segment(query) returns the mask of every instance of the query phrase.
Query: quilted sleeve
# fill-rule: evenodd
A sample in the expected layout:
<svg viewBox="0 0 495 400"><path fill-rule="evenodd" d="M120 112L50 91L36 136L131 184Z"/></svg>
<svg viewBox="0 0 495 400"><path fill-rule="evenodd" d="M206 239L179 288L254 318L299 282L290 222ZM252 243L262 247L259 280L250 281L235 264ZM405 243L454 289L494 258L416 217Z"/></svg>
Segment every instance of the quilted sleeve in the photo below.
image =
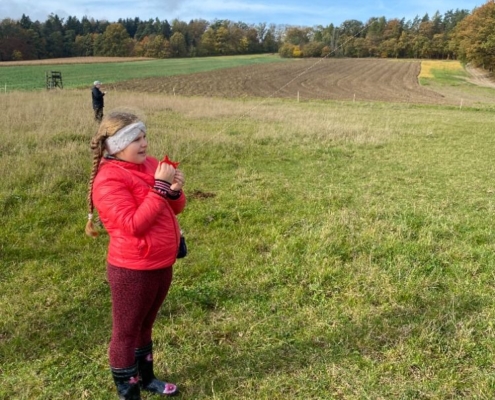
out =
<svg viewBox="0 0 495 400"><path fill-rule="evenodd" d="M183 191L181 191L180 197L176 199L172 200L173 199L167 199L168 203L172 209L175 215L176 215L182 212L185 207L186 203L186 197Z"/></svg>
<svg viewBox="0 0 495 400"><path fill-rule="evenodd" d="M118 229L134 236L141 236L145 234L155 222L158 214L164 211L167 207L166 202L157 194L144 185L136 187L137 185L132 179L117 173L106 174L104 182L96 179L93 190L93 200L103 223L107 228ZM141 190L142 198L137 194Z"/></svg>

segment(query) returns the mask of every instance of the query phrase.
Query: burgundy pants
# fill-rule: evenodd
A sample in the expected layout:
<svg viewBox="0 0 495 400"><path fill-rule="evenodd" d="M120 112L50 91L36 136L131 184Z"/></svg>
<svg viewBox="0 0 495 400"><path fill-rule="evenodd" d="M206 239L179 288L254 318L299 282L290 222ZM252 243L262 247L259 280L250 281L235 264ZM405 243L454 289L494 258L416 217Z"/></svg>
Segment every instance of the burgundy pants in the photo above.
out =
<svg viewBox="0 0 495 400"><path fill-rule="evenodd" d="M126 368L135 364L135 349L148 345L152 339L152 328L158 312L168 292L172 280L173 272L172 267L149 271L138 271L107 265L107 275L111 290L112 308L112 334L109 349L109 356L110 366L114 368Z"/></svg>

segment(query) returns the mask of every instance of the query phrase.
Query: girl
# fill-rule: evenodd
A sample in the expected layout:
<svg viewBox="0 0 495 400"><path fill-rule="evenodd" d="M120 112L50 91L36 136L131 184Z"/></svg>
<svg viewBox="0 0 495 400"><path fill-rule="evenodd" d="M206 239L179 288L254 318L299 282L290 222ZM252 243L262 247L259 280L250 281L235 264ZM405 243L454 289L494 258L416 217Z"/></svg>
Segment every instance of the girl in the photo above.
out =
<svg viewBox="0 0 495 400"><path fill-rule="evenodd" d="M147 155L146 127L134 114L115 112L103 119L91 143L93 155L93 167L89 185L88 203L89 211L86 233L90 236L98 236L92 221L94 208L98 210L99 217L110 238L107 259L107 274L111 292L112 306L112 333L109 349L109 360L112 374L120 399L139 400L141 390L168 396L179 393L176 385L158 380L153 373L152 339L152 328L159 309L165 298L171 284L173 268L179 247L180 231L176 216L184 209L186 200L182 188L184 184L184 174L170 165Z"/></svg>

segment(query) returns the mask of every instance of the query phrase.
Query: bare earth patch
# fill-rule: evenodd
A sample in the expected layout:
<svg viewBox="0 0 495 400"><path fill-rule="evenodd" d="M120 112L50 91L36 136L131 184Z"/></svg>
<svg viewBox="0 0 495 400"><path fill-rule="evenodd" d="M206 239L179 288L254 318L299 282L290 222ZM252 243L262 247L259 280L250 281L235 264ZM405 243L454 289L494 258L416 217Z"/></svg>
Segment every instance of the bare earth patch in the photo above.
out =
<svg viewBox="0 0 495 400"><path fill-rule="evenodd" d="M14 66L37 65L50 65L73 64L103 63L113 63L124 62L137 61L150 60L150 58L140 57L74 57L70 58L50 59L39 60L17 61L10 61L0 62L0 66Z"/></svg>
<svg viewBox="0 0 495 400"><path fill-rule="evenodd" d="M479 86L489 87L491 88L495 88L495 82L489 73L481 69L472 67L469 63L466 67L466 71L472 76L468 80L468 81Z"/></svg>
<svg viewBox="0 0 495 400"><path fill-rule="evenodd" d="M179 76L141 79L118 83L111 86L118 90L124 90L172 94L190 96L239 98L246 97L307 99L400 102L426 104L457 104L458 100L450 99L439 93L419 85L418 81L421 65L421 61L402 61L378 59L307 59L293 62L256 65Z"/></svg>

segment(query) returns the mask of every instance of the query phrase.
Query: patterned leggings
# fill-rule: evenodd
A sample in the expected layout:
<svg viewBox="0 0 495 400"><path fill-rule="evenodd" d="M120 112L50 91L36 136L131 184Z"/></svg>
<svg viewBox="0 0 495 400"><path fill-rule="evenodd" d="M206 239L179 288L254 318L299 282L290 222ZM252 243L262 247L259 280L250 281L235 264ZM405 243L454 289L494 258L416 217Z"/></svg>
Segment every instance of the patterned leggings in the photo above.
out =
<svg viewBox="0 0 495 400"><path fill-rule="evenodd" d="M111 290L112 308L112 334L109 349L109 356L110 366L114 368L126 368L135 364L135 349L146 346L151 342L153 325L159 310L168 292L172 280L173 272L172 267L149 271L138 271L114 266L107 264L107 275Z"/></svg>

